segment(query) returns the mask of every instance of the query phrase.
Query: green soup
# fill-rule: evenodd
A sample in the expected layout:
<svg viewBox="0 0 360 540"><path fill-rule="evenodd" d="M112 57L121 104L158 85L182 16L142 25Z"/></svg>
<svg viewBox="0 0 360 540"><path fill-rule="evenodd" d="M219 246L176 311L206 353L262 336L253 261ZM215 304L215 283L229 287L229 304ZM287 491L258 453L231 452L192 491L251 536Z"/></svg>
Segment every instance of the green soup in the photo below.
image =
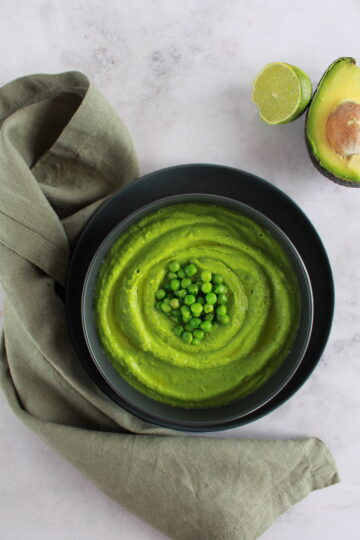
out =
<svg viewBox="0 0 360 540"><path fill-rule="evenodd" d="M132 226L115 242L101 265L95 293L95 311L96 323L101 342L113 366L127 382L151 398L175 406L191 408L219 406L243 397L257 389L277 370L289 352L298 328L300 312L300 297L297 278L286 253L270 233L248 217L218 205L199 203L186 203L165 207L148 215ZM229 289L227 309L230 321L226 326L218 325L196 346L186 343L173 333L176 324L155 307L155 294L164 281L168 264L175 259L182 264L192 262L200 271L209 270L222 276Z"/></svg>

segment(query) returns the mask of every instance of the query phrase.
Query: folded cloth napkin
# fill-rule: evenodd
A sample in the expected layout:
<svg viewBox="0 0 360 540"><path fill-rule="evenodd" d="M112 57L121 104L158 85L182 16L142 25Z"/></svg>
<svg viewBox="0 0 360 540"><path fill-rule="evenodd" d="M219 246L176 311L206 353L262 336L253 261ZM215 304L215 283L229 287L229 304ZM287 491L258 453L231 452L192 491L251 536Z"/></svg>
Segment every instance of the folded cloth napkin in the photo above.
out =
<svg viewBox="0 0 360 540"><path fill-rule="evenodd" d="M63 302L55 292L55 284L64 285L71 248L79 232L89 217L105 198L135 177L138 171L134 149L127 130L112 108L85 75L76 71L57 75L33 75L16 80L0 89L0 277L5 293L5 318L1 352L1 384L12 409L25 424L108 495L171 538L183 540L255 539L284 511L312 491L338 482L334 461L325 445L316 438L282 441L192 437L146 423L126 412L106 397L88 377L75 353L68 333Z"/></svg>

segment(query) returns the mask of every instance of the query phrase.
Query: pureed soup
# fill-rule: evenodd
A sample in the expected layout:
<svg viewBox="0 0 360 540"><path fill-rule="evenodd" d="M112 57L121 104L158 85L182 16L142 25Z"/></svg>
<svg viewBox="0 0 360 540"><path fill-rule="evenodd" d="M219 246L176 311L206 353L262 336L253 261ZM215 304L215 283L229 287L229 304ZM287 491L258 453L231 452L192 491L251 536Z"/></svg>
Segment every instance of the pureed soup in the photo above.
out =
<svg viewBox="0 0 360 540"><path fill-rule="evenodd" d="M148 215L132 226L115 242L101 265L95 292L95 319L100 340L113 366L128 383L155 400L179 407L194 408L220 406L241 398L257 389L277 370L289 352L298 329L300 313L300 296L297 278L288 257L278 242L270 233L250 218L220 205L201 203L182 203L162 208Z"/></svg>

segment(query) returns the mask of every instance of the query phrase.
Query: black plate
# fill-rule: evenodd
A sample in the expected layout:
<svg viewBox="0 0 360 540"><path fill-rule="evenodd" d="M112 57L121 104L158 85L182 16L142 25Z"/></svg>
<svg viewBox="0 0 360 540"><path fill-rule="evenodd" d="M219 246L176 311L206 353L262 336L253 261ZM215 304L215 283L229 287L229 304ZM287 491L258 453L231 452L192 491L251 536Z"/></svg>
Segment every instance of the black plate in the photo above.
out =
<svg viewBox="0 0 360 540"><path fill-rule="evenodd" d="M149 422L153 421L151 417L122 400L104 380L95 366L88 351L83 333L81 317L81 294L86 272L95 252L107 234L122 220L136 210L147 204L160 198L186 193L208 193L225 196L238 200L255 208L267 216L281 228L295 245L309 273L314 297L314 313L313 328L308 348L301 364L294 376L280 393L264 405L248 415L223 423L207 426L186 427L188 431L211 431L231 428L251 422L270 412L292 396L308 378L319 360L328 338L331 326L334 306L334 290L331 270L326 253L319 237L309 220L295 203L286 195L271 184L249 173L236 169L217 165L191 164L167 168L146 175L136 180L107 200L92 217L82 231L72 257L68 274L66 301L68 321L73 342L83 364L91 377L106 394L129 412ZM176 429L182 429L178 425L157 421L157 424Z"/></svg>

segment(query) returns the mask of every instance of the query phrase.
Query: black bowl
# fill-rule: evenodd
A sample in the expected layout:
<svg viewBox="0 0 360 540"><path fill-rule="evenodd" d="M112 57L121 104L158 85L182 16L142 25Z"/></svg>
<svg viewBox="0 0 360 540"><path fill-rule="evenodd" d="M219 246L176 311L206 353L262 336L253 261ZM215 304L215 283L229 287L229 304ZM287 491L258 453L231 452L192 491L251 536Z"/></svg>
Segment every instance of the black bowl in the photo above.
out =
<svg viewBox="0 0 360 540"><path fill-rule="evenodd" d="M305 353L310 337L313 315L313 303L310 279L303 263L295 247L277 225L255 209L236 200L217 195L205 194L184 194L165 198L153 202L135 211L122 221L107 235L94 255L85 278L82 297L82 320L85 339L94 363L106 381L120 397L133 407L151 416L154 422L169 422L186 427L193 427L199 424L210 427L221 422L227 422L251 413L271 399L286 385L298 367ZM116 240L129 228L146 215L166 206L191 202L210 203L229 208L249 217L271 233L282 246L291 261L298 280L301 298L301 310L299 327L292 347L279 369L258 389L242 399L225 405L212 408L187 408L171 406L154 400L141 393L125 381L111 364L103 348L98 335L94 315L94 293L100 267L104 259Z"/></svg>
<svg viewBox="0 0 360 540"><path fill-rule="evenodd" d="M173 167L152 173L133 182L126 188L112 197L96 212L83 231L74 252L69 270L67 289L67 311L70 329L74 344L87 371L105 393L127 410L146 420L163 426L191 431L208 431L228 428L246 423L262 416L283 402L298 389L314 368L326 343L331 325L334 302L332 276L327 257L317 233L299 208L282 192L270 184L248 173L227 167L197 164ZM307 351L296 372L296 361L287 373L287 384L275 385L267 398L264 394L261 399L249 396L246 410L242 399L229 406L203 410L196 419L193 412L201 412L193 408L188 418L179 413L187 410L169 406L167 414L151 414L145 402L136 403L137 395L123 397L104 377L98 364L89 353L82 328L81 311L81 293L90 264L98 247L107 235L134 211L160 198L184 193L226 195L251 207L251 211L260 210L265 220L267 216L280 227L280 236L288 237L286 243L295 245L292 256L298 261L305 261L314 295L314 322ZM306 282L306 270L303 276Z"/></svg>

